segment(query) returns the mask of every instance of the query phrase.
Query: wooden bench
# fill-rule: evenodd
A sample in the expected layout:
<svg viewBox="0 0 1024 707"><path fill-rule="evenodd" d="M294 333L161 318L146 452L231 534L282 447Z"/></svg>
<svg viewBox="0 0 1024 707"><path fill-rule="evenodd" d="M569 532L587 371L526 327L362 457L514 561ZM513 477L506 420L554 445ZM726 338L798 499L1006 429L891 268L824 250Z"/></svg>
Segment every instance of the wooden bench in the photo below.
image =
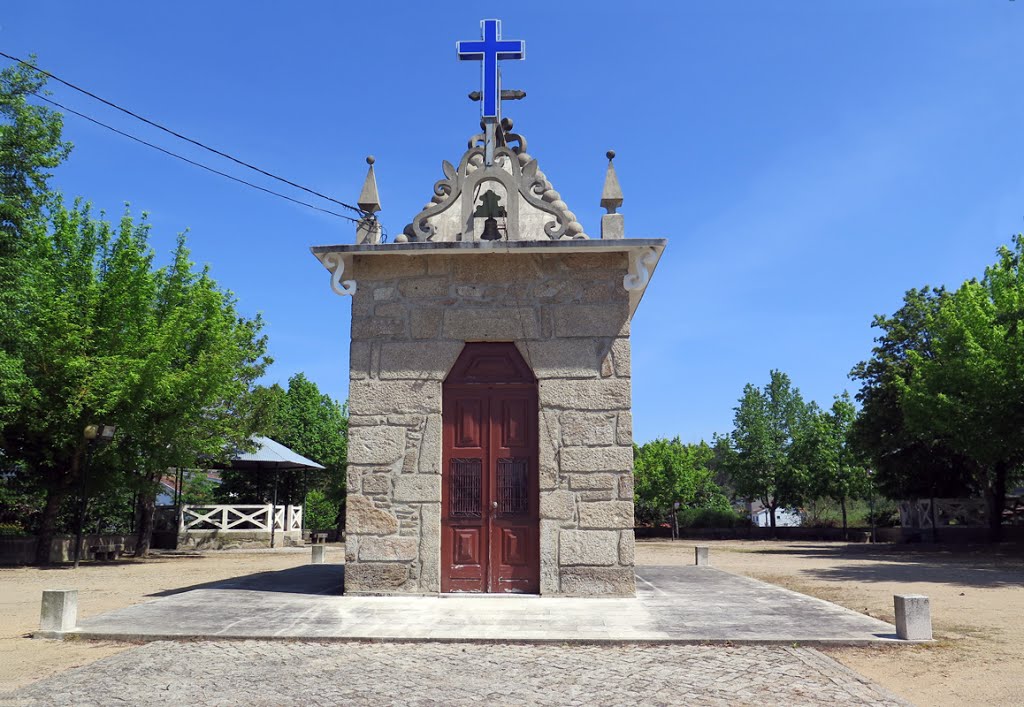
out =
<svg viewBox="0 0 1024 707"><path fill-rule="evenodd" d="M95 560L114 560L119 558L123 551L124 546L120 544L111 544L107 545L98 545L90 546L89 551Z"/></svg>

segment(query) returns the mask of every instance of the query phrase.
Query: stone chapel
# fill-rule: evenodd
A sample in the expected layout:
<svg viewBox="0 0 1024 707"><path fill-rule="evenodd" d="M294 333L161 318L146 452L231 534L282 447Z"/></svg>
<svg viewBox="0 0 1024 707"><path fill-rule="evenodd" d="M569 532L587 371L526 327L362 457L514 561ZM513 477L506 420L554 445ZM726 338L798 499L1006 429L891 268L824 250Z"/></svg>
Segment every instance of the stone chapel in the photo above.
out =
<svg viewBox="0 0 1024 707"><path fill-rule="evenodd" d="M501 101L522 92L501 91L496 60L521 58L523 42L502 39L498 21L484 20L481 41L459 42L459 58L481 60L484 73L482 106L482 133L473 136L457 165L444 160L430 202L392 242L385 243L375 214L380 208L372 157L359 204L365 216L357 223L355 244L316 246L310 250L330 272L333 292L352 298L345 593L352 594L516 593L579 596L626 596L635 594L631 401L630 322L666 245L665 239L625 238L621 192L610 153L601 200L601 237L590 237L527 149L527 141L500 112Z"/></svg>

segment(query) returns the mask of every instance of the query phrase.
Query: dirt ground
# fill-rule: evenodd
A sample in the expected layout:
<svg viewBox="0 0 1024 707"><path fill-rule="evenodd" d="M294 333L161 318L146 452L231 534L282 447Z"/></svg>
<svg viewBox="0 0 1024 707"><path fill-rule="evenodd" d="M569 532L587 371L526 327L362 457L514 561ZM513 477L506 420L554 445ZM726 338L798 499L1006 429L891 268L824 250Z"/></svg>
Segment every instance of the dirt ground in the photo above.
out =
<svg viewBox="0 0 1024 707"><path fill-rule="evenodd" d="M888 648L838 648L827 651L832 657L912 702L923 705L1024 704L1024 553L1021 548L934 548L927 546L873 546L836 543L722 541L702 543L711 546L712 564L727 571L748 575L833 602L893 622L893 593L920 593L930 596L937 641L935 645ZM43 588L78 588L80 618L156 598L164 593L236 576L295 567L309 562L308 548L291 551L232 551L83 565L79 570L26 568L0 569L0 693L121 651L130 646L113 643L32 640L24 637L38 627L39 603ZM649 565L693 564L693 541L648 540L637 543L637 563ZM329 561L340 562L344 554L340 545L329 548Z"/></svg>
<svg viewBox="0 0 1024 707"><path fill-rule="evenodd" d="M889 622L894 622L893 595L911 593L929 595L936 643L931 645L884 648L838 648L825 650L831 657L918 705L1024 705L1024 547L986 547L862 545L839 543L745 541L700 542L711 547L712 565L724 570L753 577L823 599ZM693 541L638 541L636 563L657 565L693 562Z"/></svg>

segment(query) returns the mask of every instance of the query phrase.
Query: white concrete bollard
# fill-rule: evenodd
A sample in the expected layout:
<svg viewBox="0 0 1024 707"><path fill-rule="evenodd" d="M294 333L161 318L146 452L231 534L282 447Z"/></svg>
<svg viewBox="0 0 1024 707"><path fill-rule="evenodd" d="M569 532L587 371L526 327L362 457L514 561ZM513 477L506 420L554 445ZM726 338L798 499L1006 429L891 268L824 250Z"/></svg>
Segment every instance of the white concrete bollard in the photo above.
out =
<svg viewBox="0 0 1024 707"><path fill-rule="evenodd" d="M40 625L40 629L44 631L69 631L75 629L77 622L77 590L44 590L42 595Z"/></svg>
<svg viewBox="0 0 1024 707"><path fill-rule="evenodd" d="M312 545L312 555L311 564L321 564L325 563L326 547L325 545Z"/></svg>
<svg viewBox="0 0 1024 707"><path fill-rule="evenodd" d="M922 595L894 595L894 601L897 635L898 639L918 641L933 640L930 612L929 597Z"/></svg>
<svg viewBox="0 0 1024 707"><path fill-rule="evenodd" d="M708 546L695 546L695 566L709 566L711 565L710 561L709 548Z"/></svg>

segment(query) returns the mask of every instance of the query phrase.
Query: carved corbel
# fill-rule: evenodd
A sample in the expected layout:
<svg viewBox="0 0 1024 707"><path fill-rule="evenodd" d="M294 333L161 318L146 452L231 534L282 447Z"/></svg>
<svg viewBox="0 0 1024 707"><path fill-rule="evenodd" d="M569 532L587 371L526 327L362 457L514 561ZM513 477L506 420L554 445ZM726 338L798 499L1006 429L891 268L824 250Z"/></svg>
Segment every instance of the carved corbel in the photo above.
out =
<svg viewBox="0 0 1024 707"><path fill-rule="evenodd" d="M357 290L357 284L355 280L341 280L344 269L344 261L342 255L338 253L331 252L324 255L322 261L331 273L331 288L337 294L343 296L353 296Z"/></svg>
<svg viewBox="0 0 1024 707"><path fill-rule="evenodd" d="M623 287L628 291L640 290L644 288L650 280L651 270L658 260L658 255L656 250L652 247L638 254L631 253L630 258L630 273L624 276L623 281Z"/></svg>

